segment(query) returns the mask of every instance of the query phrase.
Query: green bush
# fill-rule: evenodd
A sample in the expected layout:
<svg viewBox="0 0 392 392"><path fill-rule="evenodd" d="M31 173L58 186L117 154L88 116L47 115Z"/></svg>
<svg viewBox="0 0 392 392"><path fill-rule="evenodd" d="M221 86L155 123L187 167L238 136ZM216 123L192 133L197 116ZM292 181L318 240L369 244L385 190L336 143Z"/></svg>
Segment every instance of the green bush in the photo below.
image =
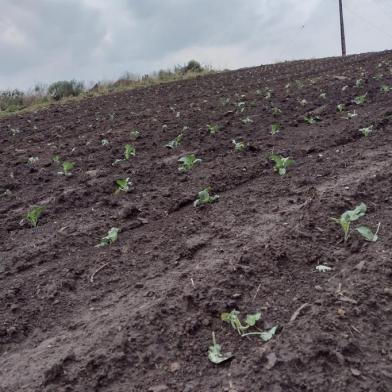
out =
<svg viewBox="0 0 392 392"><path fill-rule="evenodd" d="M23 108L24 106L24 93L21 91L16 89L14 90L8 90L0 91L0 110L3 111L7 111L11 112L19 110Z"/></svg>
<svg viewBox="0 0 392 392"><path fill-rule="evenodd" d="M190 60L186 66L182 67L182 71L185 73L191 72L196 73L200 73L204 71L204 69L198 61L194 60Z"/></svg>
<svg viewBox="0 0 392 392"><path fill-rule="evenodd" d="M52 83L48 88L48 92L49 96L55 100L59 100L65 97L77 96L81 94L84 90L84 86L83 82L76 81L75 79L70 81L60 81Z"/></svg>

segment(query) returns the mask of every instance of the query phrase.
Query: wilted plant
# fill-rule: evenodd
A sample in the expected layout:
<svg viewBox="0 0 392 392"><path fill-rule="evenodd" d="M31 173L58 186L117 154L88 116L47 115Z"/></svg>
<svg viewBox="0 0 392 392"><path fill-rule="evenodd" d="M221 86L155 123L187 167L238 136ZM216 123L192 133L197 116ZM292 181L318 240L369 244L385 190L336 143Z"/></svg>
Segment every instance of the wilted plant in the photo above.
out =
<svg viewBox="0 0 392 392"><path fill-rule="evenodd" d="M181 132L176 138L172 140L164 146L168 148L173 149L177 148L181 143L183 136L183 135Z"/></svg>
<svg viewBox="0 0 392 392"><path fill-rule="evenodd" d="M115 194L119 193L120 192L129 192L129 191L131 188L132 184L129 180L129 178L125 178L127 179L118 179L115 181L116 187Z"/></svg>
<svg viewBox="0 0 392 392"><path fill-rule="evenodd" d="M354 98L353 102L358 105L363 105L366 101L367 97L367 93L364 94L359 96L358 96Z"/></svg>
<svg viewBox="0 0 392 392"><path fill-rule="evenodd" d="M274 168L275 171L279 173L282 176L286 174L287 168L295 163L296 162L288 157L284 157L280 155L273 154L269 156L269 159L275 163Z"/></svg>
<svg viewBox="0 0 392 392"><path fill-rule="evenodd" d="M350 210L346 211L338 218L331 218L334 222L340 225L343 231L344 235L344 241L346 242L349 237L350 231L350 227L352 222L357 220L361 217L365 215L367 208L366 204L362 203L360 203L354 210Z"/></svg>
<svg viewBox="0 0 392 392"><path fill-rule="evenodd" d="M126 144L125 147L124 156L126 160L128 160L136 155L136 151L135 146L130 144Z"/></svg>
<svg viewBox="0 0 392 392"><path fill-rule="evenodd" d="M194 207L197 207L202 205L209 204L213 203L219 199L219 196L217 195L212 196L210 195L211 189L212 188L208 187L198 193L198 197L194 202Z"/></svg>
<svg viewBox="0 0 392 392"><path fill-rule="evenodd" d="M210 135L214 135L219 132L220 129L218 125L207 125L207 131L208 131Z"/></svg>
<svg viewBox="0 0 392 392"><path fill-rule="evenodd" d="M39 218L45 209L42 207L36 207L27 213L26 218L32 227L36 227L38 223Z"/></svg>
<svg viewBox="0 0 392 392"><path fill-rule="evenodd" d="M112 227L108 232L107 236L103 237L98 245L95 246L97 247L103 247L112 244L117 241L118 237L119 230L120 229Z"/></svg>
<svg viewBox="0 0 392 392"><path fill-rule="evenodd" d="M235 151L240 152L244 151L246 147L246 144L242 141L238 141L237 143L237 141L233 139L232 142L234 145L234 147Z"/></svg>
<svg viewBox="0 0 392 392"><path fill-rule="evenodd" d="M233 357L232 352L222 353L221 345L219 345L216 341L214 332L212 332L213 345L209 347L208 356L209 359L212 363L219 364L228 360Z"/></svg>
<svg viewBox="0 0 392 392"><path fill-rule="evenodd" d="M280 125L277 123L273 123L271 126L271 135L275 135L280 132Z"/></svg>
<svg viewBox="0 0 392 392"><path fill-rule="evenodd" d="M367 137L374 131L373 126L374 125L370 125L372 126L366 127L359 129L359 132L363 134L366 138Z"/></svg>
<svg viewBox="0 0 392 392"><path fill-rule="evenodd" d="M196 164L201 162L201 159L195 158L197 157L193 154L189 154L184 156L177 160L181 163L181 164L178 169L181 172L187 172L191 170L194 166Z"/></svg>

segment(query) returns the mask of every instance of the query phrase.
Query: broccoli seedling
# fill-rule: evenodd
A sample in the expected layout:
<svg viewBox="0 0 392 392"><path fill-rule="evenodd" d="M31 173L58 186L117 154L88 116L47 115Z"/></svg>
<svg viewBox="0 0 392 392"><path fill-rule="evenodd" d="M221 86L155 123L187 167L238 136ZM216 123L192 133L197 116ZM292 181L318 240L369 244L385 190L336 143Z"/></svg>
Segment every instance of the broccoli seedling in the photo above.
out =
<svg viewBox="0 0 392 392"><path fill-rule="evenodd" d="M334 222L340 225L343 231L344 235L344 239L345 243L348 240L350 232L350 227L352 222L357 220L361 217L365 215L367 208L366 204L362 203L360 203L354 210L350 210L346 211L338 218L331 218Z"/></svg>
<svg viewBox="0 0 392 392"><path fill-rule="evenodd" d="M131 140L137 140L140 136L140 132L138 130L134 130L130 132L130 136Z"/></svg>
<svg viewBox="0 0 392 392"><path fill-rule="evenodd" d="M168 148L173 149L177 148L181 143L183 136L183 135L181 132L176 138L172 140L164 146Z"/></svg>
<svg viewBox="0 0 392 392"><path fill-rule="evenodd" d="M198 197L194 202L194 207L202 206L203 205L207 204L211 204L218 200L220 196L216 195L212 196L210 195L211 189L212 188L208 187L198 193Z"/></svg>
<svg viewBox="0 0 392 392"><path fill-rule="evenodd" d="M304 119L304 121L310 125L316 124L317 122L321 121L321 118L318 116L305 116Z"/></svg>
<svg viewBox="0 0 392 392"><path fill-rule="evenodd" d="M116 194L120 192L129 192L129 191L131 188L132 184L129 180L129 178L125 178L127 179L117 179L115 182L116 186L115 193Z"/></svg>
<svg viewBox="0 0 392 392"><path fill-rule="evenodd" d="M363 79L357 79L355 85L355 87L359 88L363 86L364 82Z"/></svg>
<svg viewBox="0 0 392 392"><path fill-rule="evenodd" d="M271 126L271 135L275 135L280 132L280 125L277 123L273 123Z"/></svg>
<svg viewBox="0 0 392 392"><path fill-rule="evenodd" d="M388 85L383 85L380 87L380 91L383 93L389 93L392 89L392 87Z"/></svg>
<svg viewBox="0 0 392 392"><path fill-rule="evenodd" d="M249 117L247 117L241 120L241 122L245 125L252 123L253 123L253 120Z"/></svg>
<svg viewBox="0 0 392 392"><path fill-rule="evenodd" d="M60 164L60 159L59 155L54 155L52 158L53 163L58 164Z"/></svg>
<svg viewBox="0 0 392 392"><path fill-rule="evenodd" d="M271 111L272 111L273 116L277 116L281 114L282 113L281 109L280 109L277 107L272 107Z"/></svg>
<svg viewBox="0 0 392 392"><path fill-rule="evenodd" d="M374 131L373 126L372 124L371 126L358 129L360 130L358 131L364 135L364 137L367 137Z"/></svg>
<svg viewBox="0 0 392 392"><path fill-rule="evenodd" d="M178 169L181 172L187 172L191 170L194 166L196 164L201 162L201 159L195 158L197 157L193 154L189 154L184 156L177 160L181 163L181 164Z"/></svg>
<svg viewBox="0 0 392 392"><path fill-rule="evenodd" d="M241 101L235 104L235 106L237 111L241 113L243 113L245 111L245 107L246 103L242 101Z"/></svg>
<svg viewBox="0 0 392 392"><path fill-rule="evenodd" d="M63 171L58 173L67 176L71 176L72 174L71 172L73 168L74 168L76 164L74 162L66 161L62 163L62 167Z"/></svg>
<svg viewBox="0 0 392 392"><path fill-rule="evenodd" d="M234 330L235 329L239 334L239 335L243 335L244 331L250 327L251 327L255 326L256 322L261 319L261 313L249 314L246 317L245 322L244 320L245 325L242 324L239 318L239 316L240 312L236 310L233 310L229 313L222 313L221 316L221 320L226 322L230 324Z"/></svg>
<svg viewBox="0 0 392 392"><path fill-rule="evenodd" d="M215 364L219 364L228 360L233 357L232 352L222 353L221 345L219 345L216 341L214 332L212 332L213 345L209 347L208 356L209 360L213 363Z"/></svg>
<svg viewBox="0 0 392 392"><path fill-rule="evenodd" d="M354 98L353 102L358 105L362 105L365 104L367 97L367 93L363 94L365 95L361 95Z"/></svg>
<svg viewBox="0 0 392 392"><path fill-rule="evenodd" d="M343 104L338 104L336 108L338 112L343 112L345 108L345 105Z"/></svg>
<svg viewBox="0 0 392 392"><path fill-rule="evenodd" d="M207 130L210 135L214 135L220 131L220 129L218 125L207 125Z"/></svg>
<svg viewBox="0 0 392 392"><path fill-rule="evenodd" d="M232 142L234 144L234 148L236 152L241 152L245 150L246 148L246 144L244 142L240 141L237 142L237 141L233 139Z"/></svg>
<svg viewBox="0 0 392 392"><path fill-rule="evenodd" d="M124 154L125 160L129 160L130 158L135 156L136 155L136 151L135 146L130 144L126 144Z"/></svg>
<svg viewBox="0 0 392 392"><path fill-rule="evenodd" d="M98 245L95 246L97 247L102 247L107 246L116 242L118 238L119 229L117 228L111 228L108 232L107 236L103 237Z"/></svg>
<svg viewBox="0 0 392 392"><path fill-rule="evenodd" d="M109 140L107 139L102 139L101 141L101 145L104 146L110 145L109 144Z"/></svg>
<svg viewBox="0 0 392 392"><path fill-rule="evenodd" d="M371 242L376 242L378 239L378 234L380 227L381 223L378 224L378 225L375 233L373 233L371 229L365 226L361 226L355 229L368 241Z"/></svg>
<svg viewBox="0 0 392 392"><path fill-rule="evenodd" d="M287 168L295 163L296 162L288 157L284 157L280 155L273 154L269 156L269 159L275 163L274 167L274 171L278 172L280 176L282 176L286 174Z"/></svg>
<svg viewBox="0 0 392 392"><path fill-rule="evenodd" d="M39 161L39 158L37 157L30 157L27 162L29 165L33 165Z"/></svg>
<svg viewBox="0 0 392 392"><path fill-rule="evenodd" d="M320 96L318 96L322 99L326 99L327 98L327 94L324 92L320 93Z"/></svg>
<svg viewBox="0 0 392 392"><path fill-rule="evenodd" d="M39 218L45 209L42 207L36 207L27 213L26 218L32 227L36 227L38 223Z"/></svg>

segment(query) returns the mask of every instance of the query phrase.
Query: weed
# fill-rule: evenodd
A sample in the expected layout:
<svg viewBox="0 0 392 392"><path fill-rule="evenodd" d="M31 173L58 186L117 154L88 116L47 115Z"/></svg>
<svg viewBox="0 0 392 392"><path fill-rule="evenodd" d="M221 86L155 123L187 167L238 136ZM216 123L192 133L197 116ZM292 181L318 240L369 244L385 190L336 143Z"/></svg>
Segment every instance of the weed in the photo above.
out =
<svg viewBox="0 0 392 392"><path fill-rule="evenodd" d="M182 133L165 145L165 147L172 149L174 149L178 147L181 143L183 136L183 134Z"/></svg>
<svg viewBox="0 0 392 392"><path fill-rule="evenodd" d="M202 206L203 205L207 204L211 204L218 200L219 199L219 195L210 196L211 189L212 188L208 187L198 193L198 197L197 198L194 202L194 207Z"/></svg>
<svg viewBox="0 0 392 392"><path fill-rule="evenodd" d="M275 162L274 169L277 172L282 176L286 174L287 168L295 163L296 162L288 157L284 157L280 155L273 154L269 156L269 159L274 162Z"/></svg>
<svg viewBox="0 0 392 392"><path fill-rule="evenodd" d="M357 220L361 217L365 215L367 208L366 204L362 203L360 203L354 210L350 210L346 211L338 218L331 218L334 222L340 225L343 231L344 235L344 239L345 243L348 240L350 232L350 227L352 222Z"/></svg>
<svg viewBox="0 0 392 392"><path fill-rule="evenodd" d="M207 125L207 130L210 135L214 135L220 131L220 129L218 125Z"/></svg>
<svg viewBox="0 0 392 392"><path fill-rule="evenodd" d="M213 345L209 347L208 356L209 360L213 363L215 364L219 364L228 360L233 357L232 353L228 352L226 353L222 353L221 345L219 345L216 341L215 334L216 333L212 332Z"/></svg>
<svg viewBox="0 0 392 392"><path fill-rule="evenodd" d="M374 131L373 126L374 125L370 125L372 126L366 127L359 129L359 132L363 134L364 137L367 137Z"/></svg>
<svg viewBox="0 0 392 392"><path fill-rule="evenodd" d="M120 192L129 192L131 188L132 184L129 180L129 178L125 178L127 179L117 179L115 182L116 186L115 193L116 194Z"/></svg>
<svg viewBox="0 0 392 392"><path fill-rule="evenodd" d="M36 207L27 213L26 218L32 227L36 227L38 223L39 218L45 209L42 207Z"/></svg>
<svg viewBox="0 0 392 392"><path fill-rule="evenodd" d="M194 166L196 164L201 162L201 159L195 158L197 157L193 154L189 154L184 156L177 160L181 163L181 164L178 169L181 172L187 172L191 170Z"/></svg>
<svg viewBox="0 0 392 392"><path fill-rule="evenodd" d="M98 245L95 246L97 247L102 247L107 246L116 242L118 238L119 229L112 227L108 232L107 236L103 237Z"/></svg>

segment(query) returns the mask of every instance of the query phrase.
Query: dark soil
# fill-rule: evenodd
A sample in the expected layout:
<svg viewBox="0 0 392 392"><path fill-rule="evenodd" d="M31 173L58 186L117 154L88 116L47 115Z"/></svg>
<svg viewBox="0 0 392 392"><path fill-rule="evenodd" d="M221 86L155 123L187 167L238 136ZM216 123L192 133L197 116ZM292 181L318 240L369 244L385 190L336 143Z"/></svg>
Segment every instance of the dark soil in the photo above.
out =
<svg viewBox="0 0 392 392"><path fill-rule="evenodd" d="M242 70L89 99L33 113L0 119L0 392L165 391L201 392L208 391L349 391L392 392L392 93L380 92L380 85L392 85L392 52L286 63ZM238 309L242 315L260 310L262 318L256 326L263 331L279 324L278 333L265 344L257 336L243 337L220 319L220 313ZM364 201L369 210L352 228L365 224L374 230L381 221L378 242L368 243L354 230L345 244L339 227L331 219ZM220 365L211 364L207 356L213 330L224 351L231 351L235 358ZM271 152L294 158L295 162L281 178L268 158ZM192 207L198 192L209 185L220 200L203 208ZM141 137L135 141L136 156L113 167L112 162L123 157L124 145L131 142L130 131L138 128ZM187 174L179 173L177 158L192 152L203 161ZM59 176L60 166L51 160L55 155L77 164L71 177ZM36 228L30 228L24 217L35 205L46 208ZM107 247L95 247L112 226L121 229L117 242ZM114 194L114 180L129 177L133 184L132 192ZM181 147L172 151L164 146L186 127ZM232 138L251 144L245 152L235 153ZM208 135L207 124L218 124L222 129L215 135ZM303 118L312 113L322 120L309 126ZM366 104L357 106L352 99L367 92ZM367 139L357 130L373 125L374 131ZM278 135L270 135L272 122L282 125ZM333 268L328 273L315 270L318 263ZM358 115L350 120L342 118L355 109ZM339 114L335 106L344 102L346 110ZM283 110L276 117L272 114L273 105ZM27 164L28 157L39 157L39 162ZM267 86L273 91L270 99L265 99ZM245 101L243 113L234 104ZM243 125L246 116L254 122ZM354 87L360 77L364 85Z"/></svg>

